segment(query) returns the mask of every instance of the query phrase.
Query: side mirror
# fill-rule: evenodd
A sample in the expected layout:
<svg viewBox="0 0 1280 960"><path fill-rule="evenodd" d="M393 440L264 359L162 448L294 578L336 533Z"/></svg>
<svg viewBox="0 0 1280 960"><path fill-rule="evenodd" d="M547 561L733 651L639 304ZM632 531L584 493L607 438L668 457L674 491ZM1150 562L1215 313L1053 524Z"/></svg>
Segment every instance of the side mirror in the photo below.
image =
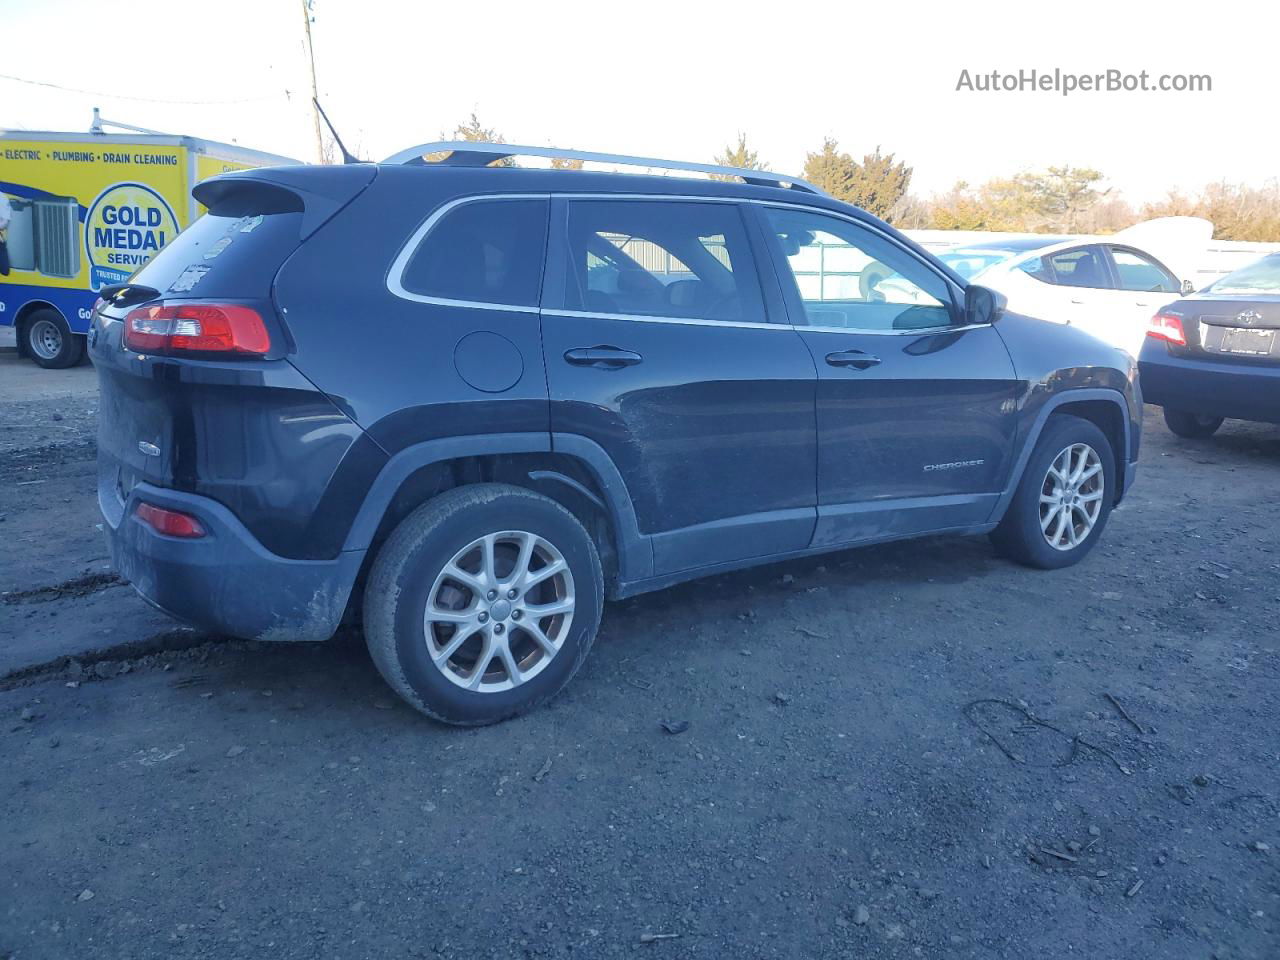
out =
<svg viewBox="0 0 1280 960"><path fill-rule="evenodd" d="M1195 287L1191 280L1182 280L1180 288L1180 295L1185 296L1195 293Z"/></svg>
<svg viewBox="0 0 1280 960"><path fill-rule="evenodd" d="M965 290L964 321L966 326L994 324L1003 313L1007 305L1007 298L999 292L980 285L970 284Z"/></svg>

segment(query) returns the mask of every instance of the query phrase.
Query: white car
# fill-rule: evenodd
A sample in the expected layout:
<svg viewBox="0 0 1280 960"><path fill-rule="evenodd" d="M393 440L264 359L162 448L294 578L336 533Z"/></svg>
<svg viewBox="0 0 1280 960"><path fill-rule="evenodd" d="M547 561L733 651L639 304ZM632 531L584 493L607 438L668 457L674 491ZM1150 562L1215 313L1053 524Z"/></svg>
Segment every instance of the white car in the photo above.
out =
<svg viewBox="0 0 1280 960"><path fill-rule="evenodd" d="M1194 289L1189 281L1181 283L1172 271L1152 255L1114 237L1104 239L1037 236L958 246L938 253L939 258L966 279L1005 293L1011 310L1053 322L1072 324L1136 357L1142 346L1150 319L1161 306Z"/></svg>

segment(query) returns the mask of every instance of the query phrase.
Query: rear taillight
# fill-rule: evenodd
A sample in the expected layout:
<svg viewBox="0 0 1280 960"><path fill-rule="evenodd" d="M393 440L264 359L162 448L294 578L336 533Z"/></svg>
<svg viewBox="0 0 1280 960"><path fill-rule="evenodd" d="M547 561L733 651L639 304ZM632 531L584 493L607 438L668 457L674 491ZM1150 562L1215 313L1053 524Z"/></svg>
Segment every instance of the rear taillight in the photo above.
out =
<svg viewBox="0 0 1280 960"><path fill-rule="evenodd" d="M169 536L181 538L199 538L205 536L205 530L197 518L189 514L160 507L141 501L136 508L136 517L160 533Z"/></svg>
<svg viewBox="0 0 1280 960"><path fill-rule="evenodd" d="M254 309L243 305L204 303L182 303L145 306L132 311L126 316L123 340L126 347L139 352L164 354L187 353L224 353L261 356L269 352L271 346L269 334L261 315Z"/></svg>
<svg viewBox="0 0 1280 960"><path fill-rule="evenodd" d="M1147 334L1151 337L1184 347L1187 343L1182 323L1181 317L1172 314L1162 313L1157 313L1150 319Z"/></svg>

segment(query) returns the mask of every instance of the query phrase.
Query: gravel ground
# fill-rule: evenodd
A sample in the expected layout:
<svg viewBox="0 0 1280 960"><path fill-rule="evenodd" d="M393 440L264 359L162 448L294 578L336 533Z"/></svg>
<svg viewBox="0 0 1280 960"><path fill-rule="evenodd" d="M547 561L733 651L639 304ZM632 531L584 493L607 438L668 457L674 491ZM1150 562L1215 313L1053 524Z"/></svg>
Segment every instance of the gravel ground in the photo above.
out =
<svg viewBox="0 0 1280 960"><path fill-rule="evenodd" d="M0 534L9 561L0 577L0 751L0 957L543 957L802 958L993 957L1258 958L1280 957L1280 531L1269 503L1280 465L1280 428L1230 423L1210 442L1177 441L1150 410L1140 480L1090 559L1067 572L1031 572L995 558L984 540L937 539L880 547L724 576L608 606L599 642L572 687L545 710L496 727L464 731L435 726L396 700L376 675L357 636L321 645L262 647L177 630L104 570L92 492L92 396L22 410L29 443L0 434Z"/></svg>

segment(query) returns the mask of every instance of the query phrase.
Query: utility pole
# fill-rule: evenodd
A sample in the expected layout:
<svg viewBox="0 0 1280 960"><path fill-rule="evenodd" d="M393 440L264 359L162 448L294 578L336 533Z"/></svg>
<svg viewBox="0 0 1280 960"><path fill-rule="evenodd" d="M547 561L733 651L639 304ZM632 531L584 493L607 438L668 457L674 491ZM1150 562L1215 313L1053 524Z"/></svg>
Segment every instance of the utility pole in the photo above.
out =
<svg viewBox="0 0 1280 960"><path fill-rule="evenodd" d="M317 163L323 163L325 159L321 128L321 123L317 105L318 95L313 48L312 44L310 0L300 0L304 16L305 45L309 70L314 131Z"/></svg>

